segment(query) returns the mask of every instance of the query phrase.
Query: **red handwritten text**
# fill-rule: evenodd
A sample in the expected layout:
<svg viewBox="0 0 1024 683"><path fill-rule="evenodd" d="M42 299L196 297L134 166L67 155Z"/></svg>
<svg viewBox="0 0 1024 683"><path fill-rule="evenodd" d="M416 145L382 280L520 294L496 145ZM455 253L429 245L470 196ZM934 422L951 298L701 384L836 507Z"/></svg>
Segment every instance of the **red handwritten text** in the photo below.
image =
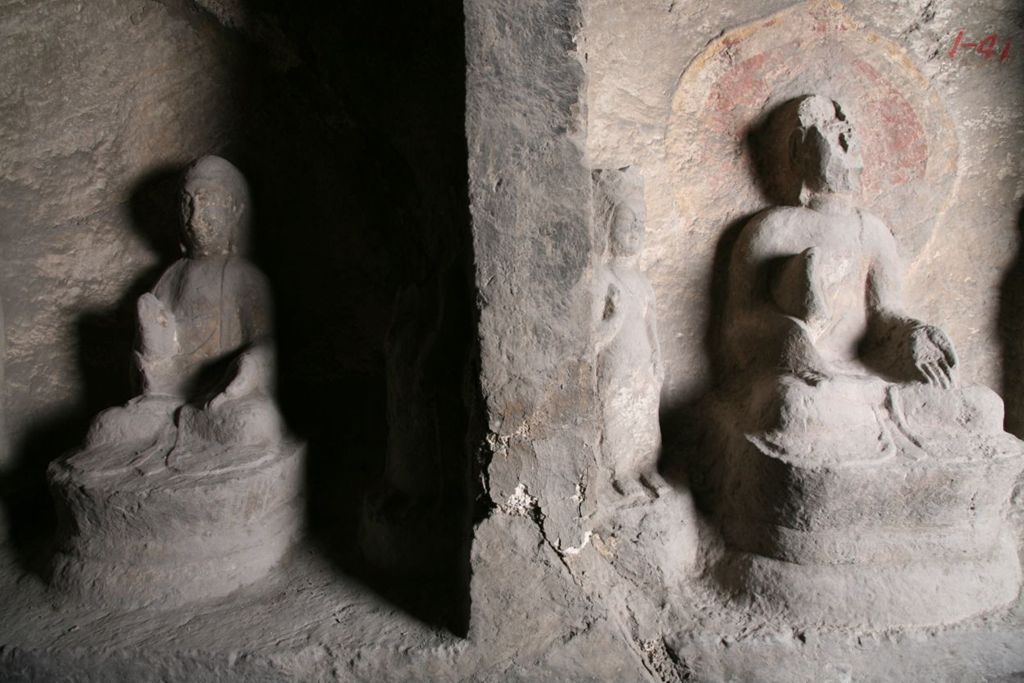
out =
<svg viewBox="0 0 1024 683"><path fill-rule="evenodd" d="M1011 45L1011 40L1007 38L1000 51L998 47L999 40L996 34L989 34L979 41L975 42L964 42L965 31L961 29L956 36L952 48L948 51L949 58L956 58L957 54L962 50L973 50L987 60L991 59L998 54L1000 63L1004 62L1009 58Z"/></svg>

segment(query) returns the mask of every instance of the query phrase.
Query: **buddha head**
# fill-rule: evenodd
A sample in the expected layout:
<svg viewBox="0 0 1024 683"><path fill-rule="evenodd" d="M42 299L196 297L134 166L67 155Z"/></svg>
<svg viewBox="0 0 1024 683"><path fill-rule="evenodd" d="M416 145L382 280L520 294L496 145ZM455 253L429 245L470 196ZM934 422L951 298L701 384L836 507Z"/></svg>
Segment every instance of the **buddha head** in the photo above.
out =
<svg viewBox="0 0 1024 683"><path fill-rule="evenodd" d="M798 99L792 105L791 129L788 136L789 167L801 185L799 200L804 205L813 194L856 193L860 188L860 176L863 166L858 140L850 123L838 104L832 100L818 95L810 95Z"/></svg>
<svg viewBox="0 0 1024 683"><path fill-rule="evenodd" d="M598 204L596 218L607 231L608 245L611 255L617 257L628 257L639 253L643 247L645 227L645 207L643 197L643 184L639 172L631 168L595 171L597 188L596 197Z"/></svg>
<svg viewBox="0 0 1024 683"><path fill-rule="evenodd" d="M190 256L196 257L244 252L244 244L248 235L248 225L250 201L247 184L241 173L228 161L220 157L211 155L202 157L193 164L186 173L181 196L181 214L186 250Z"/></svg>

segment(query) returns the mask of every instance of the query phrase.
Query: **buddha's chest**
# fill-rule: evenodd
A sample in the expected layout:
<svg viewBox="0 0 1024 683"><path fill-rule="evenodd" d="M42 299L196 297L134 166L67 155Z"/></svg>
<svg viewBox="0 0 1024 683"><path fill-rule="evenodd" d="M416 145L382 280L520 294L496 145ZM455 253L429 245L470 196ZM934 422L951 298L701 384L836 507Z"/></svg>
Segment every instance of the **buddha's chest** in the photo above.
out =
<svg viewBox="0 0 1024 683"><path fill-rule="evenodd" d="M857 302L860 307L864 306L867 281L870 261L863 251L853 245L833 245L819 250L817 279L826 297L835 304L842 302Z"/></svg>
<svg viewBox="0 0 1024 683"><path fill-rule="evenodd" d="M188 354L212 355L231 348L238 344L238 319L242 293L232 286L228 259L210 258L201 260L191 260L179 264L162 278L155 291L156 295L174 314L177 333L182 352Z"/></svg>

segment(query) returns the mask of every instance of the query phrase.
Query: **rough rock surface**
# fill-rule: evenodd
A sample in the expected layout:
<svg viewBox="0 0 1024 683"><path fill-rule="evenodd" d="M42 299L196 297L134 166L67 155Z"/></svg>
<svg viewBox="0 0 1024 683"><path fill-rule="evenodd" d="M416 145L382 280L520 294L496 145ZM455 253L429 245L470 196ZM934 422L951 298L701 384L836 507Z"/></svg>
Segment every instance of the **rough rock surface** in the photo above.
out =
<svg viewBox="0 0 1024 683"><path fill-rule="evenodd" d="M679 412L715 378L708 354L714 343L714 307L720 304L722 247L719 236L771 202L756 189L745 125L755 122L753 112L770 110L772 95L763 91L740 108L734 121L728 109L714 121L718 128L693 120L692 111L709 92L717 68L731 64L732 92L716 91L716 97L745 98L764 78L797 86L791 97L816 91L811 85L827 79L838 82L858 79L843 43L856 39L873 67L887 80L903 88L899 95L909 102L930 100L926 133L930 154L957 164L955 189L943 182L924 189L923 202L890 218L871 201L864 208L885 218L897 236L923 214L935 220L931 239L909 266L906 297L920 304L923 318L947 321L949 334L964 357L964 380L1003 390L1009 427L1016 430L1019 395L1011 378L1019 374L1020 285L1017 251L1021 199L1024 195L1020 158L1005 151L1019 146L1022 134L1019 84L1024 63L1014 51L1004 63L998 53L1008 39L1015 47L1020 29L1018 7L1008 0L970 7L951 1L888 2L884 1L731 3L727 8L703 2L654 2L626 5L609 0L596 0L587 6L585 47L588 58L588 153L596 167L637 166L644 173L648 206L648 242L643 261L658 297L660 330L667 374L662 408ZM800 57L763 71L741 72L769 59L789 42L808 15L821 17L822 29L837 22L850 25L835 52L820 59ZM948 55L960 30L973 42L997 34L997 55L989 59L971 49ZM682 144L717 150L710 167L679 168L691 159L678 153ZM759 33L786 37L785 43L765 43ZM817 32L804 40L816 52ZM941 199L949 202L941 215L929 207L941 206ZM800 85L799 73L808 75L812 83ZM686 179L702 179L694 189ZM717 201L722 192L734 201ZM720 164L739 172L721 172Z"/></svg>
<svg viewBox="0 0 1024 683"><path fill-rule="evenodd" d="M485 572L519 569L520 582L503 582L496 592L502 606L535 626L500 631L499 638L461 639L429 627L354 583L342 581L314 546L299 547L264 581L219 600L161 612L141 609L108 614L58 598L33 577L22 577L6 552L0 570L0 584L6 596L0 665L5 681L81 680L86 681L259 681L562 680L725 681L732 680L797 681L843 680L1012 681L1024 670L1024 616L1019 609L946 628L882 630L797 627L750 618L698 591L687 596L691 607L677 617L676 628L631 647L628 632L568 616L563 586L575 585L546 567L555 560L535 535L533 522L519 517L494 526L487 543L522 543L537 550L506 566L477 565ZM534 595L557 600L534 601Z"/></svg>
<svg viewBox="0 0 1024 683"><path fill-rule="evenodd" d="M6 385L10 438L20 450L43 420L65 421L68 403L83 401L88 390L109 392L101 399L114 403L127 382L126 365L117 366L132 342L130 325L112 332L102 326L113 321L98 314L115 307L141 273L156 265L169 236L160 233L164 219L138 195L140 179L157 177L227 141L235 50L229 42L204 39L194 25L204 20L181 3L134 2L60 3L36 2L4 6L2 72L21 76L4 84L0 132L4 150L2 192L4 266L2 273L6 307L7 370ZM81 335L93 334L116 346L82 359ZM125 379L107 387L86 384L103 372ZM120 36L132 35L132 52L128 54Z"/></svg>
<svg viewBox="0 0 1024 683"><path fill-rule="evenodd" d="M636 168L645 179L648 243L639 268L653 286L667 380L662 394L662 430L677 453L692 415L690 403L716 380L712 313L720 304L723 215L728 224L766 206L743 162L718 216L694 214L672 161L673 134L694 124L680 86L703 65L728 68L729 57L767 40L754 29L782 12L886 50L869 58L901 68L899 82L919 87L913 102L941 102L957 138L953 146L932 159L957 159L952 191L943 173L926 207L947 193L949 202L921 246L908 281L922 319L949 321L965 381L1005 387L1010 430L1021 415L1021 269L1013 265L1021 197L1019 10L1008 0L969 7L951 0L723 3L702 0L466 0L467 127L480 362L467 382L458 362L421 361L406 339L383 341L436 324L448 330L436 343L470 348L455 330L462 320L437 313L437 300L457 304L464 247L457 236L430 239L464 220L464 198L444 184L458 182L458 164L444 150L459 147L422 94L433 87L430 59L417 59L432 38L430 15L416 25L427 27L413 47L392 40L385 21L368 30L359 13L343 14L356 28L344 36L389 45L389 68L408 75L379 81L363 61L336 74L330 21L298 23L308 33L297 43L263 46L283 72L244 69L259 90L293 77L277 112L260 100L240 117L218 117L236 75L229 67L239 45L189 3L29 3L3 8L4 64L34 75L4 94L1 138L14 151L2 191L5 213L32 239L11 232L5 219L3 278L8 317L8 402L15 441L86 389L76 370L76 319L85 304L112 306L142 266L157 260L133 237L124 190L165 151L178 163L216 148L232 124L252 134L295 127L293 136L253 135L266 148L253 157L278 216L291 216L293 204L313 207L267 234L276 296L285 299L287 370L303 378L284 394L304 397L290 416L379 424L390 399L454 406L462 400L472 407L475 379L481 390L482 448L460 405L444 416L434 406L411 412L399 438L374 433L327 443L366 471L381 470L388 444L409 443L425 419L447 424L442 477L452 482L467 473L457 441L474 455L471 490L478 496L467 550L468 601L449 581L411 580L405 590L469 610L464 639L396 608L339 568L321 539L298 548L266 580L212 602L161 611L100 612L67 602L26 569L21 544L2 547L0 590L11 597L0 625L0 673L14 680L1012 680L1024 672L1024 610L1014 605L957 623L927 627L801 625L771 609L756 613L728 599L702 567L711 566L719 549L682 476L657 497L617 497L598 486L601 420L593 278L601 258L594 221L593 169ZM265 4L204 0L198 4L252 41L276 41L275 27L289 28L252 10ZM359 500L370 477L343 479L322 452L309 460L329 502ZM992 33L1013 43L1010 59L969 50L946 57L961 28L970 42ZM412 287L423 317L404 326L396 322L392 295ZM721 140L743 161L742 133L724 126L707 148L722 149ZM322 376L353 379L342 388L350 400L339 402ZM922 126L930 144L952 145L947 129ZM323 286L340 295L303 306ZM94 400L102 408L125 398L118 391ZM142 52L132 64L120 60L127 44ZM413 387L403 377L444 381ZM409 216L428 214L422 234ZM126 167L138 148L147 162Z"/></svg>
<svg viewBox="0 0 1024 683"><path fill-rule="evenodd" d="M604 305L604 287L596 297L593 281L610 225L594 219L594 183L584 153L586 126L581 100L585 97L585 71L577 45L582 18L580 5L498 2L466 3L468 72L467 123L478 292L480 301L481 385L488 417L488 454L479 464L485 509L473 535L471 640L512 642L531 634L516 650L523 660L550 649L554 631L532 625L537 614L556 608L565 624L568 653L619 632L613 651L593 656L594 675L620 676L624 660L636 671L646 670L645 642L658 639L659 625L671 621L674 599L691 571L695 552L696 520L687 494L667 486L656 491L607 485L612 466L599 466L602 440L597 325L592 315ZM541 590L530 594L495 589L504 566L523 563L547 565Z"/></svg>

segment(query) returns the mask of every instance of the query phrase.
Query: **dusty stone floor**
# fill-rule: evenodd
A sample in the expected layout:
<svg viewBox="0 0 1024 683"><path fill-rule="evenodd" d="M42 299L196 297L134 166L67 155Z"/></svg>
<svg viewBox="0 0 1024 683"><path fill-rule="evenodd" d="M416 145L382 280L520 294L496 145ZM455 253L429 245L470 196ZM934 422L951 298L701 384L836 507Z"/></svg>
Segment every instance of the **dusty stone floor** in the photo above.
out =
<svg viewBox="0 0 1024 683"><path fill-rule="evenodd" d="M696 680L731 681L967 681L1024 680L1024 602L1019 599L1013 608L948 627L876 630L840 629L797 629L778 623L752 621L740 614L723 610L713 602L699 605L694 616L694 625L666 640L681 660L686 661Z"/></svg>
<svg viewBox="0 0 1024 683"><path fill-rule="evenodd" d="M266 580L217 601L160 612L145 609L113 614L59 601L39 578L22 570L8 548L0 556L0 594L6 596L0 633L0 679L7 681L164 681L169 680L216 681L607 680L608 662L602 660L602 652L622 651L613 642L623 636L603 621L553 642L564 652L523 653L512 660L496 653L502 650L484 636L474 642L426 625L386 602L352 579L342 575L310 545L298 546ZM678 632L664 635L664 654L636 660L636 681L1024 681L1024 600L1008 610L951 627L876 631L795 629L786 625L755 620L722 604L710 593L695 587L685 596L693 602L680 611Z"/></svg>
<svg viewBox="0 0 1024 683"><path fill-rule="evenodd" d="M435 676L452 667L468 646L444 632L434 631L381 600L352 580L347 580L309 546L299 546L263 581L217 601L158 612L143 609L117 614L59 602L40 579L19 569L8 552L3 555L1 592L8 597L0 633L0 677L4 680L404 680L418 678L432 668Z"/></svg>

